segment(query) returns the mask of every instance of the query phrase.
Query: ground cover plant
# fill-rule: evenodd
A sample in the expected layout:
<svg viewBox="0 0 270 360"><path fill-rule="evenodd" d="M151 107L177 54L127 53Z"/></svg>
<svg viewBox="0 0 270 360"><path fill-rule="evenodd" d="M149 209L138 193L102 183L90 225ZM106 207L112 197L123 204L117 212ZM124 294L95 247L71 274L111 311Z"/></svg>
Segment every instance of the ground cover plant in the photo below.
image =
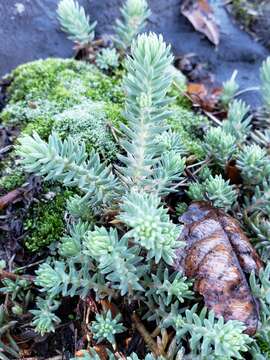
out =
<svg viewBox="0 0 270 360"><path fill-rule="evenodd" d="M235 73L224 85L219 104L224 118L212 116L208 119L199 112L195 113L185 95L185 78L173 65L173 54L161 35L142 32L151 12L145 0L127 0L121 10L121 19L117 20L111 48L95 38L95 25L77 1L61 0L57 12L62 28L85 56L85 61L53 59L38 61L20 66L11 75L7 93L8 103L0 114L7 140L0 154L3 164L1 168L0 228L2 235L0 273L1 278L0 345L0 359L38 356L42 358L62 354L68 359L201 359L268 359L270 330L269 266L270 202L269 190L270 176L269 148L270 58L263 62L261 70L261 91L264 107L255 113L241 100L235 98L238 88Z"/></svg>

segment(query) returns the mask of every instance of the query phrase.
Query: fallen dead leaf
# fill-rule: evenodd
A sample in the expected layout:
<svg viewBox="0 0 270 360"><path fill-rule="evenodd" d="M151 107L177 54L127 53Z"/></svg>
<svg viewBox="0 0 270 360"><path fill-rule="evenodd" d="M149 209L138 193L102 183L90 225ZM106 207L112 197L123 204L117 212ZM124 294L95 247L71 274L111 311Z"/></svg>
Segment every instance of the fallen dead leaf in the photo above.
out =
<svg viewBox="0 0 270 360"><path fill-rule="evenodd" d="M206 111L211 112L217 109L217 107L219 100L220 95L222 91L222 88L209 88L205 85L201 83L189 83L187 87L187 95L195 106L197 106Z"/></svg>
<svg viewBox="0 0 270 360"><path fill-rule="evenodd" d="M212 7L209 4L208 0L185 0L181 7L181 11L184 16L189 20L196 30L202 33L216 46L218 45L220 40L219 29L216 23Z"/></svg>
<svg viewBox="0 0 270 360"><path fill-rule="evenodd" d="M223 316L225 320L237 320L243 322L246 326L246 331L249 335L253 335L256 331L258 323L258 313L256 301L252 295L246 278L244 272L249 273L252 271L258 272L262 267L262 263L259 257L235 219L225 214L222 210L214 208L207 202L195 202L189 206L188 211L180 217L180 221L184 224L184 228L181 234L181 239L185 241L186 245L184 249L177 251L177 261L175 265L176 269L183 271L187 277L195 279L195 290L199 292L204 298L205 305L214 311L217 316Z"/></svg>

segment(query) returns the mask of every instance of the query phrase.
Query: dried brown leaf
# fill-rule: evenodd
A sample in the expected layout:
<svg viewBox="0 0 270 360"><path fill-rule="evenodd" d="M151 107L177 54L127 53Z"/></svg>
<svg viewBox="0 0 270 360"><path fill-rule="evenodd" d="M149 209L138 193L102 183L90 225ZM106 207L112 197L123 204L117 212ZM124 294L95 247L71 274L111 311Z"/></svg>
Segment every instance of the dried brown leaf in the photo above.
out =
<svg viewBox="0 0 270 360"><path fill-rule="evenodd" d="M186 242L186 246L184 250L178 253L179 257L176 266L178 269L182 269L188 277L195 279L195 290L199 292L204 298L205 303L208 308L213 310L217 316L223 316L225 320L236 320L241 321L245 324L247 328L246 332L251 335L256 332L258 321L258 312L256 300L253 298L246 278L244 272L249 273L253 270L257 273L262 267L262 263L257 253L240 227L239 223L233 218L222 211L212 207L208 202L195 202L189 206L188 211L181 216L180 221L184 223L184 228L181 234L181 238Z"/></svg>
<svg viewBox="0 0 270 360"><path fill-rule="evenodd" d="M184 16L189 20L196 30L204 34L216 47L219 43L220 38L219 33L219 29L215 21L213 10L209 4L208 0L185 0L181 7L181 11Z"/></svg>
<svg viewBox="0 0 270 360"><path fill-rule="evenodd" d="M215 110L218 104L219 98L222 91L222 89L220 88L209 88L208 86L201 83L189 83L187 89L187 94L190 99L195 106L199 106L200 107L204 110L211 112Z"/></svg>

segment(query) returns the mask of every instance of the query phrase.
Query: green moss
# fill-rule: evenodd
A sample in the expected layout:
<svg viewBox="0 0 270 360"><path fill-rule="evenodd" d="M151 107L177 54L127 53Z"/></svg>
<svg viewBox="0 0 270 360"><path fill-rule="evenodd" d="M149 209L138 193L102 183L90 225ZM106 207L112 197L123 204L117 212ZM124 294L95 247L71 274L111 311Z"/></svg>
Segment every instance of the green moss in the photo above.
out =
<svg viewBox="0 0 270 360"><path fill-rule="evenodd" d="M115 77L109 77L98 70L95 66L82 62L70 59L49 59L36 61L22 65L15 69L11 75L13 80L8 90L10 97L10 101L13 103L24 100L29 101L35 101L39 99L46 99L50 101L56 101L58 105L62 105L63 108L80 102L80 97L84 96L95 100L99 100L119 102L123 102L123 96L120 85L120 80L119 76Z"/></svg>
<svg viewBox="0 0 270 360"><path fill-rule="evenodd" d="M126 123L126 120L123 115L123 106L118 104L107 102L109 103L104 103L104 110L106 114L106 116L111 125L119 129L121 124L124 123Z"/></svg>
<svg viewBox="0 0 270 360"><path fill-rule="evenodd" d="M8 104L4 110L0 115L0 120L7 125L15 125L28 134L34 130L38 132L41 137L46 139L51 131L53 124L53 119L55 115L73 107L74 105L79 104L88 99L113 103L122 104L124 99L124 95L121 86L121 76L118 74L114 76L110 77L99 71L95 66L78 61L73 60L53 59L40 60L19 66L11 75L13 80L8 90L10 99Z"/></svg>
<svg viewBox="0 0 270 360"><path fill-rule="evenodd" d="M27 230L28 234L25 239L25 245L29 251L37 251L41 248L50 244L55 241L58 241L63 233L65 228L64 213L65 211L67 198L74 194L70 191L62 191L56 195L53 199L49 200L42 200L37 203L30 211L28 217L25 222L25 230Z"/></svg>
<svg viewBox="0 0 270 360"><path fill-rule="evenodd" d="M25 134L31 134L33 130L37 131L42 138L46 139L50 133L52 128L53 120L53 116L59 112L60 108L55 101L51 102L47 100L28 101L20 101L16 103L11 103L6 106L1 115L2 121L4 124L18 126Z"/></svg>
<svg viewBox="0 0 270 360"><path fill-rule="evenodd" d="M37 132L42 139L47 140L49 136L51 133L53 126L54 123L52 118L48 119L44 118L38 118L34 121L36 122L31 122L28 124L27 125L22 132L22 135L30 135L34 132Z"/></svg>
<svg viewBox="0 0 270 360"><path fill-rule="evenodd" d="M97 152L102 155L103 158L112 160L116 155L118 151L118 148L112 135L111 130L111 125L118 127L121 117L121 110L118 105L112 105L108 103L100 102L95 102L87 100L59 114L54 117L54 130L63 138L67 137L67 135L72 134L72 138L79 142L85 142L87 151L90 152L94 149Z"/></svg>
<svg viewBox="0 0 270 360"><path fill-rule="evenodd" d="M198 160L205 157L205 151L203 147L203 141L202 141L205 128L209 125L208 121L206 117L196 114L192 111L179 106L174 105L171 109L173 113L171 117L168 119L168 123L174 131L178 133L182 140L184 145L188 151L190 155L194 155Z"/></svg>
<svg viewBox="0 0 270 360"><path fill-rule="evenodd" d="M26 177L22 169L17 167L9 167L7 166L4 171L0 178L0 191L1 193L5 193L13 190L23 185L26 180Z"/></svg>
<svg viewBox="0 0 270 360"><path fill-rule="evenodd" d="M192 103L184 94L185 89L181 89L184 91L179 91L179 89L174 86L173 85L169 92L169 96L173 97L175 98L174 105L178 106L185 109L190 110L192 109Z"/></svg>

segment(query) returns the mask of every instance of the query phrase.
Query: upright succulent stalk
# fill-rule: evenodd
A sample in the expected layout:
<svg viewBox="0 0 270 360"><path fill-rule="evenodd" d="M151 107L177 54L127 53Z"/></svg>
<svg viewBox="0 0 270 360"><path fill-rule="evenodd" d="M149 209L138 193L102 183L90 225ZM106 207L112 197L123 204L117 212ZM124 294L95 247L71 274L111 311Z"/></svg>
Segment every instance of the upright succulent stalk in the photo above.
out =
<svg viewBox="0 0 270 360"><path fill-rule="evenodd" d="M131 55L126 62L127 75L124 80L124 87L126 94L125 114L129 125L121 127L126 137L121 144L126 154L117 156L124 166L117 167L121 177L128 190L127 195L123 197L123 202L119 219L132 229L127 235L148 252L148 258L154 258L157 264L161 258L168 264L173 264L174 249L181 244L176 241L179 230L170 220L166 210L162 206L160 197L171 191L170 186L172 181L179 179L184 167L184 161L179 154L172 150L167 153L159 137L167 133L166 119L169 114L168 107L169 100L166 94L172 82L172 75L170 68L173 58L168 47L161 36L152 33L140 35L131 47Z"/></svg>
<svg viewBox="0 0 270 360"><path fill-rule="evenodd" d="M143 29L145 27L147 18L150 16L151 12L149 8L146 0L126 0L123 6L120 10L122 16L122 20L118 19L116 20L115 31L116 35L114 40L118 48L124 50L128 49L130 47L133 40Z"/></svg>
<svg viewBox="0 0 270 360"><path fill-rule="evenodd" d="M125 165L118 167L122 180L128 185L143 190L153 191L155 189L161 192L166 186L166 182L171 180L177 173L183 171L183 166L180 156L171 151L170 158L165 160L165 155L161 155L164 150L161 141L158 141L158 137L166 132L167 128L165 120L169 115L168 106L169 100L166 94L172 83L172 75L169 69L172 62L173 58L170 52L170 47L165 44L161 36L151 33L148 35L144 34L139 36L137 40L133 43L131 50L131 55L126 62L127 75L124 80L124 88L126 95L125 115L128 121L128 125L121 127L126 136L121 144L126 154L118 156L119 160ZM177 165L173 167L173 163L176 158L178 159ZM157 171L162 167L164 172Z"/></svg>
<svg viewBox="0 0 270 360"><path fill-rule="evenodd" d="M61 0L58 5L57 12L60 23L63 31L69 34L69 39L77 43L82 46L90 43L94 40L95 34L94 30L96 26L97 22L91 23L88 15L86 15L84 8L77 3L76 1L72 0Z"/></svg>

